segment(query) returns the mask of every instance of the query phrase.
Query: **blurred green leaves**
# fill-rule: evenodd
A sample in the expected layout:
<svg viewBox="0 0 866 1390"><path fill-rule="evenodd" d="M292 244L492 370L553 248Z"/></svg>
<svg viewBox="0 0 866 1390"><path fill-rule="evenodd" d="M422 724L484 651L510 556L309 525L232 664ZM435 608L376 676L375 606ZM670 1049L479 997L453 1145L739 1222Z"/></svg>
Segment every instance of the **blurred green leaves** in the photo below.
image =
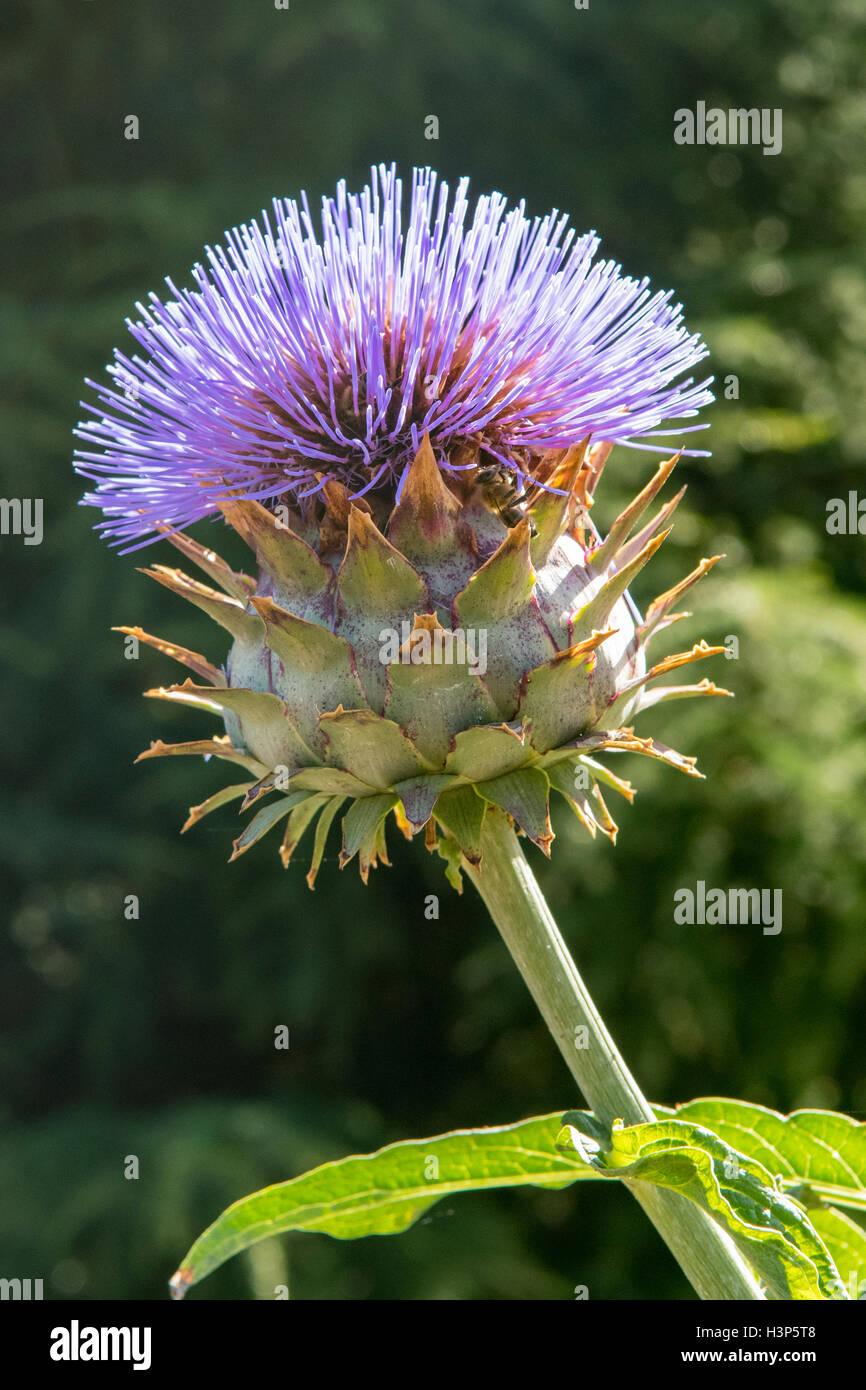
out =
<svg viewBox="0 0 866 1390"><path fill-rule="evenodd" d="M14 0L4 9L3 160L9 267L0 286L0 494L45 498L45 541L37 548L0 536L0 755L5 796L0 836L4 968L0 977L0 1105L4 1122L0 1244L26 1277L78 1258L87 1264L86 1296L160 1296L179 1249L238 1194L355 1149L564 1104L565 1074L532 1004L479 908L447 887L441 861L404 845L364 892L326 857L312 898L300 864L284 873L266 843L227 867L238 818L228 805L178 839L188 805L216 791L220 774L207 766L131 765L152 737L199 737L196 715L156 709L139 692L165 682L165 661L152 651L128 662L113 624L136 623L198 649L202 625L97 539L69 463L83 377L101 374L133 305L170 274L182 285L205 244L279 195L361 181L371 160L427 163L545 211L554 204L603 237L603 251L674 292L710 345L719 398L710 432L690 438L714 457L680 463L689 491L651 581L674 584L705 554L728 554L696 593L697 618L675 640L739 638L739 657L707 670L737 701L676 702L653 713L659 737L699 757L704 784L631 759L636 805L622 810L618 845L588 844L561 815L551 861L534 867L621 1047L649 1095L736 1093L781 1110L809 1104L866 1113L866 1077L857 1040L866 1001L866 738L866 550L861 536L827 536L826 499L862 487L866 443L866 177L862 169L866 22L852 0L732 0L722 8L622 0L579 12L560 0L323 0L282 11L215 0L115 7ZM681 1291L681 1277L637 1212L568 1191L461 1197L458 1219L432 1212L398 1242L294 1242L291 1288L348 1297L568 1297L577 1277L598 1297L642 1296L636 1272L650 1270L659 1297ZM696 882L784 888L784 931L775 939L747 927L677 928L672 919L673 891ZM674 146L673 110L701 99L723 106L784 107L783 153ZM652 469L645 455L622 450L606 470L603 521ZM169 1189L120 1177L123 1153L145 1151L147 1134ZM200 1297L248 1296L250 1270L237 1261L203 1285ZM295 1149L303 1106L315 1115L316 1145ZM273 1027L291 1026L292 1050L274 1055ZM138 143L121 137L128 112L142 121ZM123 920L126 894L140 898L140 921ZM439 114L440 140L423 139L426 114ZM272 1136L242 1126L251 1104ZM425 895L440 896L439 920L424 919ZM739 396L725 400L723 378L735 374ZM69 1210L88 1209L86 1239ZM162 543L146 559L174 561Z"/></svg>

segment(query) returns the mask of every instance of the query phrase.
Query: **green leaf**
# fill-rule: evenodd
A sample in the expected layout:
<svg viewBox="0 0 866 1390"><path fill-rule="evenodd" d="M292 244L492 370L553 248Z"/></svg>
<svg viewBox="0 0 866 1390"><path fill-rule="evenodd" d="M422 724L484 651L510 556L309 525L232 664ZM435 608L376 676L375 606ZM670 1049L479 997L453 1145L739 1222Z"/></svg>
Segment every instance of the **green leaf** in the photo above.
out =
<svg viewBox="0 0 866 1390"><path fill-rule="evenodd" d="M631 803L634 801L635 791L629 782L617 776L602 764L589 757L579 757L573 767L573 773L578 765L583 765L591 771L593 777L609 786Z"/></svg>
<svg viewBox="0 0 866 1390"><path fill-rule="evenodd" d="M463 854L458 844L446 835L436 837L436 851L441 859L445 862L445 873L448 881L458 894L462 895L463 888L462 877L462 868Z"/></svg>
<svg viewBox="0 0 866 1390"><path fill-rule="evenodd" d="M169 756L202 756L205 760L214 756L223 760L236 763L246 768L259 778L267 774L269 769L252 755L234 747L228 736L219 736L214 738L195 740L174 744L167 744L160 740L152 741L151 746L135 758L136 763L151 758Z"/></svg>
<svg viewBox="0 0 866 1390"><path fill-rule="evenodd" d="M809 1211L809 1218L814 1228L825 1244L838 1271L843 1285L850 1299L866 1298L866 1233L860 1225L844 1213L829 1207L821 1207Z"/></svg>
<svg viewBox="0 0 866 1390"><path fill-rule="evenodd" d="M690 1102L676 1110L676 1116L706 1126L727 1143L743 1150L779 1178L783 1187L808 1207L819 1201L866 1212L866 1126L845 1115L821 1110L801 1110L785 1116L759 1105L722 1098L706 1098Z"/></svg>
<svg viewBox="0 0 866 1390"><path fill-rule="evenodd" d="M447 758L446 771L464 777L470 782L480 782L516 770L527 763L533 756L533 751L524 741L523 736L506 725L489 725L464 730L456 735L454 751Z"/></svg>
<svg viewBox="0 0 866 1390"><path fill-rule="evenodd" d="M598 722L610 701L613 685L609 666L604 660L600 667L595 652L615 630L594 632L589 639L560 652L548 662L529 671L524 678L518 714L528 741L536 752L544 753L561 746Z"/></svg>
<svg viewBox="0 0 866 1390"><path fill-rule="evenodd" d="M476 572L453 602L456 624L463 628L486 632L488 664L484 680L497 706L500 718L512 719L517 709L521 680L526 670L544 663L555 655L555 645L533 598L535 576L531 565L529 523L524 520L510 531L497 550Z"/></svg>
<svg viewBox="0 0 866 1390"><path fill-rule="evenodd" d="M610 833L601 826L595 815L594 810L585 791L574 784L575 764L560 762L545 769L551 786L560 793L573 810L589 833L594 838L598 829L602 828L604 833Z"/></svg>
<svg viewBox="0 0 866 1390"><path fill-rule="evenodd" d="M182 532L172 531L167 527L159 527L166 540L195 564L227 594L245 605L256 590L256 581L251 577L241 572L232 571L228 564L212 550L205 547Z"/></svg>
<svg viewBox="0 0 866 1390"><path fill-rule="evenodd" d="M375 832L380 822L396 803L397 799L391 792L355 800L343 821L343 845L340 856L340 867L343 868L355 855L370 835Z"/></svg>
<svg viewBox="0 0 866 1390"><path fill-rule="evenodd" d="M572 628L572 643L578 643L589 637L594 630L603 630L616 604L639 572L660 547L668 533L664 531L646 544L639 554L608 577L590 600L574 614Z"/></svg>
<svg viewBox="0 0 866 1390"><path fill-rule="evenodd" d="M271 693L242 687L223 688L197 685L187 679L183 684L145 691L147 697L176 702L226 717L233 716L238 720L245 747L268 768L284 765L315 764L318 760L314 751L304 742L290 716L285 702Z"/></svg>
<svg viewBox="0 0 866 1390"><path fill-rule="evenodd" d="M289 785L293 788L310 790L329 795L337 795L354 798L368 796L373 792L373 788L361 781L352 774L342 769L331 767L303 768L296 772L289 774Z"/></svg>
<svg viewBox="0 0 866 1390"><path fill-rule="evenodd" d="M188 817L181 829L181 834L185 832L199 821L230 801L245 796L256 784L252 781L223 787L200 804L190 807Z"/></svg>
<svg viewBox="0 0 866 1390"><path fill-rule="evenodd" d="M681 1106L675 1115L707 1126L722 1139L757 1160L775 1176L781 1189L805 1204L812 1225L827 1246L850 1298L856 1297L859 1286L866 1281L866 1232L838 1207L866 1214L866 1125L840 1113L805 1109L786 1116L759 1105L723 1098L704 1098Z"/></svg>
<svg viewBox="0 0 866 1390"><path fill-rule="evenodd" d="M257 812L240 835L233 843L233 851L229 861L233 861L245 852L297 806L314 799L310 793L301 791L281 797L278 801L270 803Z"/></svg>
<svg viewBox="0 0 866 1390"><path fill-rule="evenodd" d="M324 853L328 834L332 823L336 815L344 804L346 797L333 797L325 806L319 818L316 828L313 856L306 880L309 888L313 890Z"/></svg>
<svg viewBox="0 0 866 1390"><path fill-rule="evenodd" d="M612 1178L655 1182L689 1196L727 1229L766 1283L771 1297L791 1299L845 1299L866 1274L866 1233L849 1217L822 1205L808 1212L775 1182L769 1170L748 1154L748 1143L768 1145L759 1130L802 1144L801 1129L817 1141L828 1134L843 1141L846 1161L856 1164L864 1127L846 1117L825 1112L800 1112L787 1118L741 1102L713 1099L690 1102L676 1113L655 1106L658 1122L611 1132L587 1112L556 1113L497 1128L457 1131L430 1138L393 1144L377 1152L332 1162L235 1202L196 1240L170 1284L176 1298L235 1254L269 1236L296 1230L324 1233L342 1239L403 1232L439 1199L459 1192L528 1185L556 1189L578 1181ZM681 1119L682 1115L712 1112L720 1129L737 1124L743 1139L740 1151L700 1124ZM796 1178L795 1162L785 1182Z"/></svg>
<svg viewBox="0 0 866 1390"><path fill-rule="evenodd" d="M523 831L549 856L549 847L553 837L549 819L549 780L545 772L537 768L526 768L477 785L475 789L478 795L508 812Z"/></svg>
<svg viewBox="0 0 866 1390"><path fill-rule="evenodd" d="M225 674L199 653L145 632L140 626L116 626L111 629L134 638L138 642L143 642L185 666L196 674L216 687L225 687L227 683Z"/></svg>
<svg viewBox="0 0 866 1390"><path fill-rule="evenodd" d="M230 1206L192 1246L170 1284L173 1297L179 1297L232 1256L264 1238L294 1230L323 1233L341 1239L402 1233L439 1199L464 1191L526 1186L560 1189L579 1179L596 1179L595 1168L574 1155L557 1152L554 1143L561 1124L561 1111L508 1126L457 1131L435 1137L392 1144L372 1154L354 1156L326 1164L292 1180L263 1189Z"/></svg>
<svg viewBox="0 0 866 1390"><path fill-rule="evenodd" d="M401 800L406 817L415 831L428 822L438 797L458 782L456 777L443 774L433 774L408 779L402 782L395 783L392 790Z"/></svg>
<svg viewBox="0 0 866 1390"><path fill-rule="evenodd" d="M301 736L309 746L321 753L323 740L319 724L319 711L341 708L355 709L363 705L364 697L353 664L351 646L343 639L315 622L308 622L282 608L269 597L253 599L253 604L265 624L265 643L283 665L274 684Z"/></svg>
<svg viewBox="0 0 866 1390"><path fill-rule="evenodd" d="M183 571L159 565L139 571L154 579L172 592L194 604L232 635L237 641L254 643L262 638L263 626L257 615L247 613L245 602L213 589L188 576Z"/></svg>
<svg viewBox="0 0 866 1390"><path fill-rule="evenodd" d="M597 573L603 573L614 559L618 559L620 567L623 565L622 548L638 521L664 485L678 461L678 455L660 464L653 478L615 520L604 542L593 551L590 558L590 564Z"/></svg>
<svg viewBox="0 0 866 1390"><path fill-rule="evenodd" d="M429 659L417 663L396 659L386 667L389 691L385 707L386 714L404 729L422 755L437 767L444 764L457 734L469 724L481 726L496 718L496 709L479 675L471 669L472 651L465 641L463 651L454 644L451 633L434 620L430 625L424 616L416 618L412 636L418 634L419 650L426 655L419 643L427 639ZM433 645L437 640L440 644L440 652Z"/></svg>
<svg viewBox="0 0 866 1390"><path fill-rule="evenodd" d="M533 568L538 572L546 566L552 551L565 530L575 519L578 500L575 488L585 461L590 439L588 434L584 439L567 450L561 458L554 471L545 480L548 487L557 488L557 492L544 490L532 504L532 519L536 533L531 542L530 551Z"/></svg>
<svg viewBox="0 0 866 1390"><path fill-rule="evenodd" d="M847 1298L837 1268L801 1203L782 1191L771 1173L763 1165L729 1145L704 1126L679 1118L625 1127L617 1123L610 1130L585 1111L567 1114L557 1143L593 1164L604 1177L648 1182L677 1191L694 1202L727 1230L768 1288L770 1297L797 1301Z"/></svg>
<svg viewBox="0 0 866 1390"><path fill-rule="evenodd" d="M288 527L279 523L276 515L254 500L225 498L216 500L228 522L255 552L259 563L275 584L274 600L305 620L330 628L334 617L333 573L318 557L313 549Z"/></svg>
<svg viewBox="0 0 866 1390"><path fill-rule="evenodd" d="M403 482L400 498L388 523L388 539L426 580L431 598L440 598L450 604L450 597L465 586L478 564L471 530L461 522L461 506L446 484L426 434Z"/></svg>
<svg viewBox="0 0 866 1390"><path fill-rule="evenodd" d="M330 711L321 717L320 726L326 738L326 756L331 765L347 771L366 785L389 791L395 783L431 772L433 768L421 756L403 729L394 721L383 717L368 709Z"/></svg>
<svg viewBox="0 0 866 1390"><path fill-rule="evenodd" d="M327 794L310 795L296 804L291 812L280 850L280 856L284 869L288 867L295 850L306 831L319 812L327 805L330 798Z"/></svg>
<svg viewBox="0 0 866 1390"><path fill-rule="evenodd" d="M415 614L430 611L429 595L420 575L378 529L371 518L354 506L350 510L346 553L337 576L338 598L336 632L352 645L359 676L369 703L378 713L382 712L387 690L385 667L381 659L381 650L385 632L400 632L405 621L412 627Z"/></svg>
<svg viewBox="0 0 866 1390"><path fill-rule="evenodd" d="M481 860L481 828L486 809L484 801L469 787L461 787L441 794L435 803L434 812L435 817L457 844L469 862L476 864Z"/></svg>
<svg viewBox="0 0 866 1390"><path fill-rule="evenodd" d="M362 881L366 884L368 880L369 870L377 866L379 862L390 866L390 861L387 854L387 845L385 828L386 822L385 816L380 816L370 828L358 848L359 870Z"/></svg>

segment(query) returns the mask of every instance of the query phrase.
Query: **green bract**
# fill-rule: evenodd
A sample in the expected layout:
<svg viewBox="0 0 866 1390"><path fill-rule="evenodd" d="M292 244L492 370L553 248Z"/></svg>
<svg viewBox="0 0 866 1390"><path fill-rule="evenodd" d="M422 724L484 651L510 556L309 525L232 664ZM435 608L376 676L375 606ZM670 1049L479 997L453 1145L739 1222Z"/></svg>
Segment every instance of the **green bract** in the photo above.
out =
<svg viewBox="0 0 866 1390"><path fill-rule="evenodd" d="M545 489L517 523L507 528L477 479L477 459L446 475L425 438L392 509L379 495L352 503L343 485L328 481L305 515L226 495L218 500L226 519L251 547L258 564L258 579L234 571L209 550L177 532L167 537L218 586L202 584L176 569L157 566L146 572L215 619L234 639L224 672L199 655L132 628L121 629L171 655L193 671L195 679L147 694L201 708L224 718L226 736L172 745L156 742L141 758L179 754L213 755L236 763L251 775L191 810L187 826L234 798L255 812L234 844L234 858L285 820L281 854L286 865L303 834L317 820L309 882L313 886L332 821L342 813L342 865L358 855L362 877L386 855L385 822L390 812L407 838L425 828L428 847L440 849L458 886L460 856L478 864L481 824L487 806L503 807L520 830L549 854L551 788L566 799L590 833L617 834L601 786L633 798L632 787L596 759L600 753L630 751L657 758L695 776L694 760L632 730L633 717L664 698L725 693L712 684L654 687L657 677L719 650L703 643L651 666L645 654L651 638L679 617L674 603L719 557L703 561L682 583L656 599L639 627L625 598L627 587L664 540L678 495L635 533L635 528L675 466L670 459L617 519L602 544L583 528L610 446L587 444L545 457L535 475Z"/></svg>

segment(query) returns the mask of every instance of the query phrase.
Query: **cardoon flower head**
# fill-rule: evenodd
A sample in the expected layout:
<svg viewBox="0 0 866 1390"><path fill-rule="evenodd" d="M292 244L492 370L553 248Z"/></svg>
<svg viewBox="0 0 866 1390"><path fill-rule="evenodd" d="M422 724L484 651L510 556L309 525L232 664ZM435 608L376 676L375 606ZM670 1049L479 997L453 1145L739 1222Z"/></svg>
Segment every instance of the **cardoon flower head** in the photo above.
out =
<svg viewBox="0 0 866 1390"><path fill-rule="evenodd" d="M550 845L549 794L559 792L591 834L616 835L602 788L632 797L632 788L598 756L631 750L694 773L694 764L628 722L662 699L721 693L712 683L657 686L659 677L719 650L703 643L649 665L648 643L684 614L673 611L679 598L714 562L707 560L636 619L627 587L665 538L679 495L645 518L677 460L665 461L601 541L589 518L594 495L614 442L652 449L665 421L693 416L710 398L706 384L680 379L707 351L682 325L679 306L595 258L596 237L573 238L559 213L531 221L496 194L479 199L471 215L463 180L452 204L430 170L415 171L405 231L397 175L381 167L361 195L325 200L318 235L305 200L274 204L274 219L240 228L195 271L196 289L151 302L131 330L147 356L116 356L104 416L78 428L101 452L78 453L76 467L98 485L85 500L104 509L104 532L132 549L163 534L210 582L160 564L147 573L213 618L233 639L224 665L135 628L121 629L186 665L196 679L147 693L222 717L226 735L152 747L143 757L190 754L223 759L246 775L191 809L188 825L234 800L256 811L234 843L235 857L284 820L281 860L288 864L302 835L315 824L311 887L335 816L342 816L342 864L358 856L363 876L386 855L385 824L390 814L407 837L423 830L459 886L461 865L479 863L483 818L503 812L546 852ZM219 510L255 554L255 574L240 573L177 528Z"/></svg>
<svg viewBox="0 0 866 1390"><path fill-rule="evenodd" d="M380 167L359 196L338 185L336 198L324 198L318 230L305 197L273 203L273 216L236 228L192 271L196 289L171 289L167 302L152 294L128 328L144 354L115 353L110 386L92 383L105 412L79 425L77 434L97 448L77 451L77 470L98 485L84 500L104 510L103 531L132 548L164 526L182 527L218 510L218 492L260 501L284 496L301 503L333 480L345 486L353 501L379 488L394 498L426 434L444 471L471 467L479 449L523 480L541 456L585 437L653 449L664 422L690 417L712 399L707 383L681 377L707 354L699 336L687 333L672 298L622 274L616 263L595 259L600 241L591 233L577 238L558 211L532 220L496 192L469 204L467 179L460 180L453 198L431 169L415 169L404 226L402 184L393 168Z"/></svg>

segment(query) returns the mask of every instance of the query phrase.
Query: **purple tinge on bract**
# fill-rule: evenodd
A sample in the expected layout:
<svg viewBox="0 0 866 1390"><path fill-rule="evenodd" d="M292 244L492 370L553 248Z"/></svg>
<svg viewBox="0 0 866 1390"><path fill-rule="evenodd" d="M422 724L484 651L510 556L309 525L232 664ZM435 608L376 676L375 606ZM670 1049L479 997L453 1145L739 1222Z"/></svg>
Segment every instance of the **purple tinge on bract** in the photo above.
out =
<svg viewBox="0 0 866 1390"><path fill-rule="evenodd" d="M99 528L129 549L156 538L158 526L182 527L218 510L214 497L227 494L264 501L285 494L301 499L337 478L357 497L374 488L398 486L426 431L442 468L458 468L461 446L481 444L490 455L524 472L544 450L566 447L587 436L649 449L669 449L659 425L693 416L713 399L708 384L682 375L708 355L700 336L687 333L679 304L595 256L599 243L592 233L577 238L558 211L531 220L497 193L481 196L470 211L467 179L460 180L453 198L431 169L414 169L408 223L402 224L402 184L394 168L378 167L360 195L349 194L341 181L334 199L323 199L320 232L314 226L307 199L274 201L272 215L234 230L192 271L196 289L180 290L168 279L171 300L151 296L128 327L144 355L115 352L108 385L91 382L104 412L79 424L76 434L98 448L76 450L75 469L97 485L83 500L105 513Z"/></svg>

